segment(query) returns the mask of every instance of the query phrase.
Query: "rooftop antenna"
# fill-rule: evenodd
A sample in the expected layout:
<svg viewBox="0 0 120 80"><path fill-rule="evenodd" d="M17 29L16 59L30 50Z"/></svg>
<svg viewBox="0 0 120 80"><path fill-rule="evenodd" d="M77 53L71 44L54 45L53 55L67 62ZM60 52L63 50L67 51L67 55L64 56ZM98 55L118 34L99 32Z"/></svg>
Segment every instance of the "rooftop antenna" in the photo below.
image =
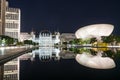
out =
<svg viewBox="0 0 120 80"><path fill-rule="evenodd" d="M57 27L57 32L59 32L59 27Z"/></svg>
<svg viewBox="0 0 120 80"><path fill-rule="evenodd" d="M34 33L35 35L35 32L33 28L32 27L31 33Z"/></svg>

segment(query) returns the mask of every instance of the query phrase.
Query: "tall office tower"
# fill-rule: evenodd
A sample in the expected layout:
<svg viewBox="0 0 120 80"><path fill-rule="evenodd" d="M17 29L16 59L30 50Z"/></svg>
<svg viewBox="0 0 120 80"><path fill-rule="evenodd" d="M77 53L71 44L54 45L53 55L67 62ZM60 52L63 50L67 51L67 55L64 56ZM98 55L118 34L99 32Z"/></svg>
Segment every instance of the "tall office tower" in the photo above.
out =
<svg viewBox="0 0 120 80"><path fill-rule="evenodd" d="M21 13L19 8L10 8L7 1L5 0L1 0L1 11L0 9L1 13L0 11L1 15L0 24L1 24L0 29L0 33L1 31L0 35L5 35L9 36L13 38L15 38L19 40L20 36L20 24L21 20L20 17Z"/></svg>
<svg viewBox="0 0 120 80"><path fill-rule="evenodd" d="M4 35L5 33L5 14L6 4L6 0L0 0L0 35Z"/></svg>

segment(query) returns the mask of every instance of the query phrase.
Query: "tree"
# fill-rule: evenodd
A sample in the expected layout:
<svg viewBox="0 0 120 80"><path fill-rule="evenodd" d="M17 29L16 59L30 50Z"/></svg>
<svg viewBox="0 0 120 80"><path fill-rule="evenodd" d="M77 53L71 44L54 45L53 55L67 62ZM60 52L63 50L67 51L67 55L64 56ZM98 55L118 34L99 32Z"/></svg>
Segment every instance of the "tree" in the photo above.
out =
<svg viewBox="0 0 120 80"><path fill-rule="evenodd" d="M31 44L32 46L32 40L26 40L25 39L24 44L29 44L30 45Z"/></svg>
<svg viewBox="0 0 120 80"><path fill-rule="evenodd" d="M12 44L16 41L14 40L19 41L16 39L12 38L8 36L2 35L0 35L0 44L4 44L8 46L10 45L14 45Z"/></svg>

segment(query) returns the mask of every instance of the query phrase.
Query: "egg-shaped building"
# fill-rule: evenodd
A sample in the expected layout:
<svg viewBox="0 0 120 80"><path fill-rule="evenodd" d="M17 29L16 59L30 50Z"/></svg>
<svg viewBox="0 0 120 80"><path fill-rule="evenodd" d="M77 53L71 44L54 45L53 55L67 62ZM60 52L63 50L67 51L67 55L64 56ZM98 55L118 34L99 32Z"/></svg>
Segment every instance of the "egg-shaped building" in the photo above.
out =
<svg viewBox="0 0 120 80"><path fill-rule="evenodd" d="M83 39L92 38L96 37L94 38L100 38L102 36L108 36L113 32L114 26L110 24L92 24L94 25L89 25L78 29L75 33L76 38L82 38Z"/></svg>

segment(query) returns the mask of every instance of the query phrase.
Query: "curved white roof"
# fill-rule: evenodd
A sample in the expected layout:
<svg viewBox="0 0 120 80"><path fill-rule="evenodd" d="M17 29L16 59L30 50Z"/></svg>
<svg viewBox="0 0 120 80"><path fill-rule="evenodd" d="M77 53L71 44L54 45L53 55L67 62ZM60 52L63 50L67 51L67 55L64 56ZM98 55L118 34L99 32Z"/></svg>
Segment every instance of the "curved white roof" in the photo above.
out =
<svg viewBox="0 0 120 80"><path fill-rule="evenodd" d="M76 59L77 62L82 65L90 68L103 69L110 69L115 67L116 66L114 61L112 61L114 60L108 57L102 57L98 55L97 56L93 56L89 54L85 53L81 54L77 54L75 59Z"/></svg>
<svg viewBox="0 0 120 80"><path fill-rule="evenodd" d="M110 24L92 24L94 25L89 25L81 28L79 29L75 32L75 36L78 38L82 38L83 39L97 37L95 38L102 36L108 36L113 32L114 26Z"/></svg>

